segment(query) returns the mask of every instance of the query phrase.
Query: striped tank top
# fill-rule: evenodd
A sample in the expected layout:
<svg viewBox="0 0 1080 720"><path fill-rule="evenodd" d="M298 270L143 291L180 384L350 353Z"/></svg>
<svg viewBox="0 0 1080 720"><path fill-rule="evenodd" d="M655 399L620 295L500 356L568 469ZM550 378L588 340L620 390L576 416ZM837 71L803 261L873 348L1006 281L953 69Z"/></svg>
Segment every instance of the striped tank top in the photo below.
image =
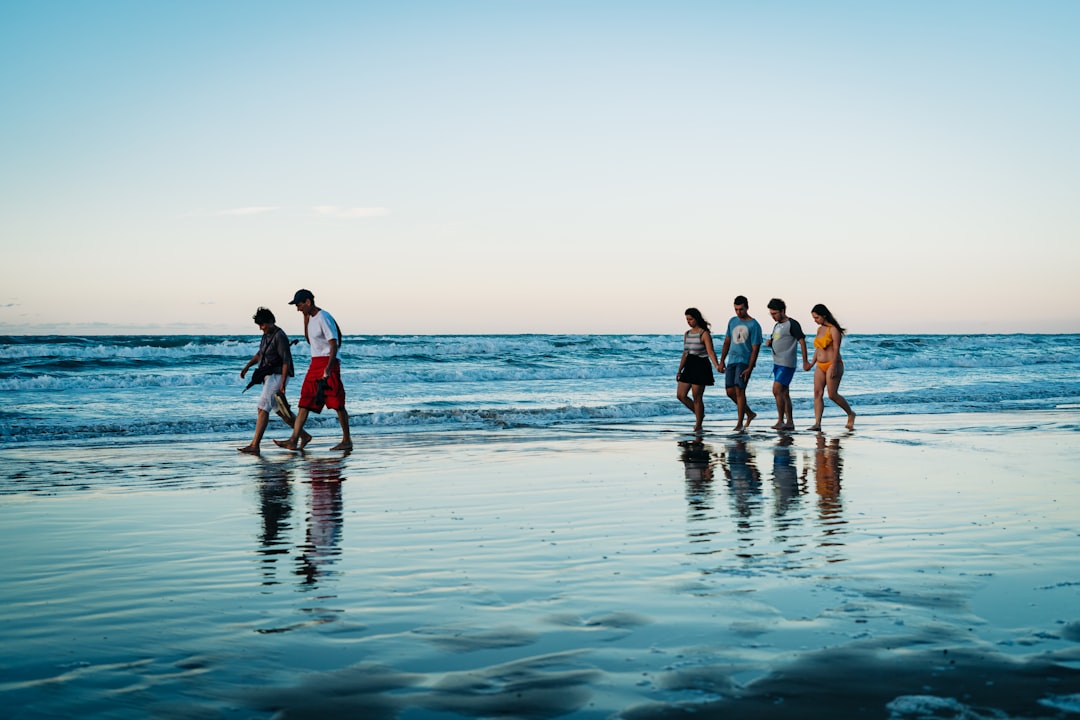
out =
<svg viewBox="0 0 1080 720"><path fill-rule="evenodd" d="M708 357L707 351L702 336L705 333L696 334L689 330L684 335L684 351L689 354L701 357Z"/></svg>

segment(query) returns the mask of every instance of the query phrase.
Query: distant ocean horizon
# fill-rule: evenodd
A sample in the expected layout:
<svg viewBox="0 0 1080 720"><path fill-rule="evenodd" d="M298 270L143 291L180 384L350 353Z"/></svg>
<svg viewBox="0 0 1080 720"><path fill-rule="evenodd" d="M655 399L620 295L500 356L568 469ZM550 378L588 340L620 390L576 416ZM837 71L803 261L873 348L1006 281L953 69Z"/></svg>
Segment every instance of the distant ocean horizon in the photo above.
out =
<svg viewBox="0 0 1080 720"><path fill-rule="evenodd" d="M341 355L353 431L359 434L572 426L586 428L609 424L692 423L693 417L675 400L675 375L682 349L681 335L459 334L451 335L346 335ZM238 372L258 349L258 334L242 335L0 335L0 389L6 401L0 409L0 443L45 442L216 434L243 437L252 431L255 413L255 388L246 392ZM841 389L859 415L893 415L996 412L1062 408L1080 404L1080 362L1075 351L1080 336L1073 334L852 334L842 346L847 370ZM771 392L771 352L764 347L747 393L761 425L770 426L776 412ZM724 429L732 423L734 406L725 396L721 383L706 390L706 428ZM791 385L796 417L808 425L812 414L812 374L799 371ZM303 338L294 348L297 376L287 390L294 407L309 356ZM325 413L311 419L311 428L335 431L336 416ZM840 422L841 412L827 403L826 421ZM285 426L274 419L268 437L281 435Z"/></svg>

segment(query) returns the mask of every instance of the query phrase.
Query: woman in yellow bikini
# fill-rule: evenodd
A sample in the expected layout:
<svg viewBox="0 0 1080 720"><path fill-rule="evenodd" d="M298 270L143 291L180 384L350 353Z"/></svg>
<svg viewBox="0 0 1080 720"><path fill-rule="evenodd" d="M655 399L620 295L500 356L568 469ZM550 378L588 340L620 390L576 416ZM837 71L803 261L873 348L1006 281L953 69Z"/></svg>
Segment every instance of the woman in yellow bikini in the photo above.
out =
<svg viewBox="0 0 1080 720"><path fill-rule="evenodd" d="M845 369L840 354L840 348L845 331L824 304L816 304L811 311L811 315L819 327L814 342L814 353L812 361L803 364L807 372L816 364L817 368L814 378L814 397L815 423L808 430L820 431L824 405L824 395L827 387L829 397L834 403L847 413L848 419L846 426L848 430L854 429L855 414L845 399L839 394L838 388Z"/></svg>

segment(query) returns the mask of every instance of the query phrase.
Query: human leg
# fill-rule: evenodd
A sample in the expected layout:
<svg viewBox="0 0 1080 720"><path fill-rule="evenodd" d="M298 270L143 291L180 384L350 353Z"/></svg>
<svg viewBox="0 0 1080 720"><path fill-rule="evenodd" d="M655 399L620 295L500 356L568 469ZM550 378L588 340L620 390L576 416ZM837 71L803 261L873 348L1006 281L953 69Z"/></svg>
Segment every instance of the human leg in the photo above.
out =
<svg viewBox="0 0 1080 720"><path fill-rule="evenodd" d="M690 383L683 382L679 381L677 385L677 399L692 412L695 412L694 402L688 395L692 387Z"/></svg>
<svg viewBox="0 0 1080 720"><path fill-rule="evenodd" d="M820 430L822 421L824 402L824 395L826 384L826 373L819 368L815 371L814 378L814 407L815 419L814 424L807 430Z"/></svg>
<svg viewBox="0 0 1080 720"><path fill-rule="evenodd" d="M249 454L260 454L260 444L268 423L269 413L260 407L257 411L257 418L254 436L251 442L248 446L238 448L238 451Z"/></svg>
<svg viewBox="0 0 1080 720"><path fill-rule="evenodd" d="M694 430L699 433L702 429L702 425L705 413L704 408L703 394L705 389L705 385L693 385L693 402L692 404L695 417L695 423Z"/></svg>
<svg viewBox="0 0 1080 720"><path fill-rule="evenodd" d="M849 430L854 429L854 423L856 415L851 409L845 398L839 394L838 390L843 374L843 363L837 362L830 369L826 378L826 382L829 398L848 415L848 421L845 426Z"/></svg>
<svg viewBox="0 0 1080 720"><path fill-rule="evenodd" d="M789 387L795 372L795 367L782 366L774 364L773 369L773 393L776 403L778 418L778 423L772 427L776 429L794 429L792 406Z"/></svg>
<svg viewBox="0 0 1080 720"><path fill-rule="evenodd" d="M780 429L784 426L785 420L785 414L784 391L786 388L778 381L773 380L772 391L776 406L778 419L772 429Z"/></svg>
<svg viewBox="0 0 1080 720"><path fill-rule="evenodd" d="M351 434L349 424L349 420L347 412L344 406L335 409L342 429L342 441L330 449L334 450L352 450Z"/></svg>
<svg viewBox="0 0 1080 720"><path fill-rule="evenodd" d="M745 387L737 387L738 396L739 418L739 429L747 429L752 421L757 417L756 413L750 409L747 400Z"/></svg>
<svg viewBox="0 0 1080 720"><path fill-rule="evenodd" d="M300 407L297 412L295 421L293 427L293 433L287 441L274 440L275 444L282 448L295 451L302 450L312 437L307 433L303 429L309 414L308 408L304 407ZM302 437L306 438L303 442L299 442Z"/></svg>

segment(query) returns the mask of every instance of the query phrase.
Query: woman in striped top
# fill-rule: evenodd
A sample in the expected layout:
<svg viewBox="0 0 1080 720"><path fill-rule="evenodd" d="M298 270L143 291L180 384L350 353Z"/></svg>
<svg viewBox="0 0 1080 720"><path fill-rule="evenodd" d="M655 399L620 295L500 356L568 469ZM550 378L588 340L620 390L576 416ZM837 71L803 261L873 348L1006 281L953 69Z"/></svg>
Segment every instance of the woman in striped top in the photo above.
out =
<svg viewBox="0 0 1080 720"><path fill-rule="evenodd" d="M713 366L719 370L719 364L714 351L710 331L710 323L704 319L698 308L687 308L684 314L689 328L684 335L684 348L677 375L677 399L695 414L694 432L701 432L703 420L705 415L703 397L705 386L714 385Z"/></svg>

